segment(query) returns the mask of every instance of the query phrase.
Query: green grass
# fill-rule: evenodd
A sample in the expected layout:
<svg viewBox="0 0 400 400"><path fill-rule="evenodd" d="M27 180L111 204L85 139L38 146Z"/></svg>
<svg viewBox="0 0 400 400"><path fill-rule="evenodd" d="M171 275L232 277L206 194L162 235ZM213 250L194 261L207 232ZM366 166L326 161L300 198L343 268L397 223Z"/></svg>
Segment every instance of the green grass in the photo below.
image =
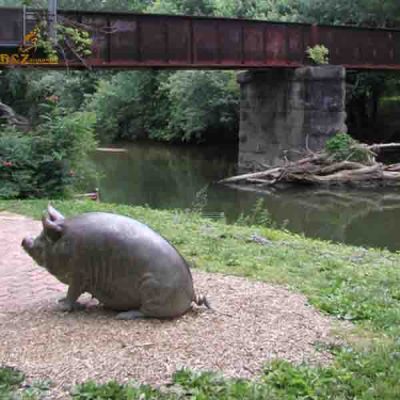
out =
<svg viewBox="0 0 400 400"><path fill-rule="evenodd" d="M188 260L198 268L212 272L220 272L283 285L305 294L313 305L322 311L341 319L353 321L357 328L351 335L347 334L348 346L332 349L335 355L334 362L330 367L293 366L285 362L275 362L266 367L265 373L259 382L232 381L210 374L195 374L188 371L180 371L175 377L175 385L163 392L152 392L150 388L122 387L114 383L97 387L93 382L76 389L75 399L105 399L168 398L223 399L261 398L296 399L400 399L400 255L383 250L357 248L310 239L260 226L246 226L230 225L205 219L196 214L180 212L153 210L148 208L72 201L54 201L53 205L67 215L96 210L111 211L133 217L147 224L170 240ZM39 218L47 203L43 201L0 201L0 208ZM251 240L254 234L270 240L269 245L262 245Z"/></svg>
<svg viewBox="0 0 400 400"><path fill-rule="evenodd" d="M24 377L22 373L14 369L6 367L2 367L0 370L0 399L6 398L7 395L11 396L11 392L22 383Z"/></svg>

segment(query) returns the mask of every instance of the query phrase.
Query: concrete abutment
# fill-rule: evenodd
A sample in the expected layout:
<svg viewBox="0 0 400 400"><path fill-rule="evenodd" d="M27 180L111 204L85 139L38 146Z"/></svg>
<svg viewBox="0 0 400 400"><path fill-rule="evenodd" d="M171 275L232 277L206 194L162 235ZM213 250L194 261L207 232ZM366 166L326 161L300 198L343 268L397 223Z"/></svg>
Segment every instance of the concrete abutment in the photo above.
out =
<svg viewBox="0 0 400 400"><path fill-rule="evenodd" d="M346 89L345 78L345 68L338 66L317 66L299 68L294 70L284 69L273 69L266 71L250 71L239 74L238 78L241 88L240 123L239 140L239 169L244 170L250 170L259 169L261 165L280 165L285 159L294 160L307 148L314 151L322 149L327 139L336 133L347 131L346 123L345 100Z"/></svg>

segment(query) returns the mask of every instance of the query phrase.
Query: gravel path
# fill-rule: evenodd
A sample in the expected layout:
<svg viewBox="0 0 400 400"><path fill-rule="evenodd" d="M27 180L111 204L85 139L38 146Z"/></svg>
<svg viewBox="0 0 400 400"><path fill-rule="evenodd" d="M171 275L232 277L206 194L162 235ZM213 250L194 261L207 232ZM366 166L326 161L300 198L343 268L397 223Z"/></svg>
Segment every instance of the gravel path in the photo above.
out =
<svg viewBox="0 0 400 400"><path fill-rule="evenodd" d="M102 382L113 379L123 382L135 380L152 384L161 384L169 381L172 373L182 367L196 369L221 371L227 376L254 377L260 372L265 362L275 358L281 358L295 362L327 363L330 358L329 353L315 351L315 342L332 342L330 331L332 320L322 315L308 305L305 297L282 288L242 278L193 271L196 291L206 294L217 312L199 309L189 313L175 321L118 321L113 318L115 314L105 311L89 302L86 311L67 314L58 311L56 299L62 296L66 286L59 283L45 271L35 265L20 247L21 238L28 234L38 235L41 228L39 222L12 214L0 212L0 364L16 367L26 373L28 381L40 379L50 379L53 383L51 399L65 398L66 391L75 383L91 379Z"/></svg>

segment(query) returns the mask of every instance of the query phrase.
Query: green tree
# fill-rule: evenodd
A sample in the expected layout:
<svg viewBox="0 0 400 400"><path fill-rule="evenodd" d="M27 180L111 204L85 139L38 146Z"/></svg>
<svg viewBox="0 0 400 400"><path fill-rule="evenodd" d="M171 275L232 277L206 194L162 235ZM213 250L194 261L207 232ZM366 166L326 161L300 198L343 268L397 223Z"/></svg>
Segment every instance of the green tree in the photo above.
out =
<svg viewBox="0 0 400 400"><path fill-rule="evenodd" d="M148 7L147 11L157 13L181 14L190 15L202 15L206 16L213 15L215 12L214 0L155 0L152 5Z"/></svg>
<svg viewBox="0 0 400 400"><path fill-rule="evenodd" d="M97 114L97 132L102 142L109 142L120 138L131 139L143 137L159 138L161 130L166 126L169 116L169 103L166 94L160 91L160 82L168 78L169 72L160 73L151 71L136 71L132 72L122 72L114 75L111 79L107 78L99 81L96 93L88 98L87 107Z"/></svg>
<svg viewBox="0 0 400 400"><path fill-rule="evenodd" d="M148 6L152 4L153 0L93 0L89 1L85 0L59 0L58 5L59 9L88 10L92 10L97 11L101 10L120 11L144 11ZM17 7L25 5L36 8L46 8L48 4L48 0L0 0L0 6L8 6Z"/></svg>
<svg viewBox="0 0 400 400"><path fill-rule="evenodd" d="M293 1L289 0L214 0L215 4L216 14L228 17L234 17L258 19L264 19L280 21L289 21L295 19L297 15L296 8Z"/></svg>
<svg viewBox="0 0 400 400"><path fill-rule="evenodd" d="M350 24L377 27L389 27L398 26L400 22L400 2L397 0L355 0L351 1L345 0L337 0L334 2L329 2L322 0L297 0L298 19L303 22L306 21L311 22L331 24Z"/></svg>
<svg viewBox="0 0 400 400"><path fill-rule="evenodd" d="M98 77L110 75L107 73L98 73L90 71L73 71L67 72L13 69L0 72L0 100L12 107L16 112L29 118L33 126L40 122L40 115L46 112L49 98L56 100L57 105L72 112L80 109L87 95L91 94L96 90Z"/></svg>
<svg viewBox="0 0 400 400"><path fill-rule="evenodd" d="M238 128L239 92L235 73L222 71L181 71L170 76L167 82L163 84L163 89L167 91L170 101L171 109L166 138L173 139L180 138L184 141L196 141L213 140L223 142L231 141L235 138Z"/></svg>

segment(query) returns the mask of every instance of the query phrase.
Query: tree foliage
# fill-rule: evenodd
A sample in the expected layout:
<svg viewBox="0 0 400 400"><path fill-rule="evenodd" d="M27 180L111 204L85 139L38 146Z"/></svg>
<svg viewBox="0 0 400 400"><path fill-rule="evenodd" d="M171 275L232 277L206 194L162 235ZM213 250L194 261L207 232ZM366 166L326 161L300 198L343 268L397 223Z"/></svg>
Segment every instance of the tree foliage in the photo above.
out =
<svg viewBox="0 0 400 400"><path fill-rule="evenodd" d="M80 10L107 11L107 10L114 11L144 11L154 0L93 0L89 1L85 0L58 0L58 9ZM48 5L48 0L0 0L0 6L18 7L24 5L34 8L40 8L45 9Z"/></svg>
<svg viewBox="0 0 400 400"><path fill-rule="evenodd" d="M337 0L334 2L330 2L322 0L294 0L297 2L298 20L305 22L311 22L329 24L346 24L376 27L389 27L398 26L400 22L400 2L397 0L354 0L350 1L346 0Z"/></svg>
<svg viewBox="0 0 400 400"><path fill-rule="evenodd" d="M50 106L49 112L42 116L42 123L37 125L29 134L4 125L0 127L0 198L58 197L66 194L69 188L82 186L89 176L89 169L86 161L88 152L94 149L95 145L93 128L94 116L86 112L78 112L71 114L60 113L60 109L54 109Z"/></svg>
<svg viewBox="0 0 400 400"><path fill-rule="evenodd" d="M88 108L97 114L97 131L101 140L106 142L117 139L133 139L146 137L157 140L203 142L209 134L212 140L224 139L229 141L228 135L235 137L237 125L238 101L239 95L234 73L228 72L192 71L182 71L173 73L165 72L123 72L113 76L111 80L103 79L99 81L97 91L88 101Z"/></svg>
<svg viewBox="0 0 400 400"><path fill-rule="evenodd" d="M160 73L149 71L135 71L133 72L121 72L111 77L99 80L96 93L88 98L87 107L97 114L97 131L101 141L106 142L118 139L133 139L147 137L158 138L158 132L164 128L168 120L169 103L165 95L160 90L161 81L170 73Z"/></svg>
<svg viewBox="0 0 400 400"><path fill-rule="evenodd" d="M234 136L238 128L237 124L239 100L239 92L234 73L207 71L182 71L171 75L162 88L167 92L171 107L170 117L167 128L168 138L181 139L187 141L206 139L220 141L228 141L226 135ZM218 136L225 132L222 138ZM206 132L209 137L204 137Z"/></svg>

